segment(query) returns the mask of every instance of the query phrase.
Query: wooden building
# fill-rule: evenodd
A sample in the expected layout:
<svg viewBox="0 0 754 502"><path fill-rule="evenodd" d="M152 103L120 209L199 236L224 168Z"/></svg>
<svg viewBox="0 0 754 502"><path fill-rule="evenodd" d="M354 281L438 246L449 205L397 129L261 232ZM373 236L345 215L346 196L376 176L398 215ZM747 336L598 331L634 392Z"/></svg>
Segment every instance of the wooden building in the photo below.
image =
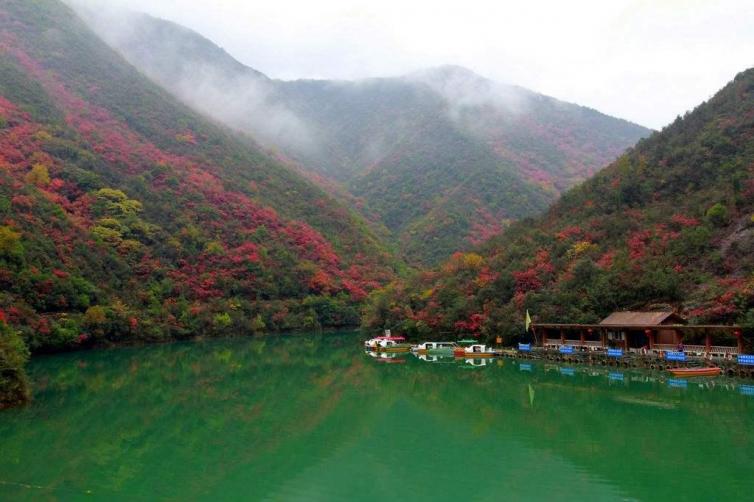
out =
<svg viewBox="0 0 754 502"><path fill-rule="evenodd" d="M654 344L672 345L677 346L682 342L683 334L676 326L687 324L685 320L673 312L641 312L625 311L623 312L614 312L600 322L601 326L608 330L608 338L612 335L626 342L627 347L644 347L653 348Z"/></svg>
<svg viewBox="0 0 754 502"><path fill-rule="evenodd" d="M558 348L564 345L570 345L580 350L604 350L608 348L620 348L626 351L658 354L664 351L674 351L680 348L693 355L706 356L728 357L744 352L744 342L742 330L739 326L711 325L687 325L683 318L670 311L656 312L628 312L614 312L598 324L579 324L533 323L532 327L538 344L546 348Z"/></svg>

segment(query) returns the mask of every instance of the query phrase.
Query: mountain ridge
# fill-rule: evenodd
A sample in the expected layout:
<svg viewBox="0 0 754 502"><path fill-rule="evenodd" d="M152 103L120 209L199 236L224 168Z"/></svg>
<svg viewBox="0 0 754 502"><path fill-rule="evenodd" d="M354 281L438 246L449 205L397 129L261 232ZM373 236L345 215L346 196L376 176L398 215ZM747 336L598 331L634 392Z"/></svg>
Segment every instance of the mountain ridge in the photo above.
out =
<svg viewBox="0 0 754 502"><path fill-rule="evenodd" d="M0 323L19 333L33 351L59 350L100 344L161 340L236 332L257 332L351 326L358 322L358 304L371 289L393 277L400 263L391 256L362 218L309 181L272 158L249 139L202 117L146 78L94 34L68 7L56 0L8 0L0 8L0 284Z"/></svg>
<svg viewBox="0 0 754 502"><path fill-rule="evenodd" d="M713 97L662 130L641 141L598 174L566 192L544 215L519 222L469 253L457 253L437 269L412 276L373 293L363 320L365 327L374 330L386 327L415 336L431 336L436 333L472 334L490 339L503 334L508 342L523 335L523 317L528 310L538 322L595 323L614 310L663 307L683 314L693 323L739 323L749 333L754 327L754 100L754 68L740 73Z"/></svg>
<svg viewBox="0 0 754 502"><path fill-rule="evenodd" d="M335 182L359 199L354 206L370 219L381 221L393 234L409 261L418 264L434 263L480 239L476 227L484 226L484 235L494 233L514 219L539 213L565 189L596 171L649 131L632 123L511 85L495 83L461 67L449 65L400 76L365 79L358 81L299 80L285 81L270 79L256 72L251 76L222 71L232 57L224 52L220 62L214 62L212 54L221 49L200 35L174 24L144 15L135 16L135 30L104 27L90 16L90 22L109 43L149 76L193 107L235 128L248 133L268 147L280 150L303 167ZM181 75L193 72L190 87L181 83ZM439 215L431 222L425 216L430 212ZM432 201L444 201L437 208ZM475 191L485 192L477 198Z"/></svg>

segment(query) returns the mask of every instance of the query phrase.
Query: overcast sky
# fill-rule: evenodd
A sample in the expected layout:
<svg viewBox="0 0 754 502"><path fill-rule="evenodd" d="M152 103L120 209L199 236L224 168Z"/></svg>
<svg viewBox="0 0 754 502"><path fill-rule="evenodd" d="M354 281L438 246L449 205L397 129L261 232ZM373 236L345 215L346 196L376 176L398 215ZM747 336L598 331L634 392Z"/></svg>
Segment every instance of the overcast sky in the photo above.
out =
<svg viewBox="0 0 754 502"><path fill-rule="evenodd" d="M374 0L86 0L97 5L119 5L169 19L201 32L242 62L276 78L355 78L396 75L440 64L459 64L493 79L522 86L658 129L709 97L739 72L754 65L754 0L534 0L510 1Z"/></svg>

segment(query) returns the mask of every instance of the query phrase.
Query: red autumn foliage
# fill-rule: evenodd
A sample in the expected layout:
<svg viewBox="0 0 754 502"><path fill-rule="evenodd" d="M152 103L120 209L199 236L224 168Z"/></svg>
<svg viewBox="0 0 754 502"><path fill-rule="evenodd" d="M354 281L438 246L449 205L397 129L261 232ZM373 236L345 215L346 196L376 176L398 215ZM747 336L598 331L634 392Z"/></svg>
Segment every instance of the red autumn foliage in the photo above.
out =
<svg viewBox="0 0 754 502"><path fill-rule="evenodd" d="M516 292L525 293L529 291L535 291L542 288L547 277L553 273L555 269L550 260L550 256L548 251L544 249L540 249L535 258L527 269L522 271L514 271L512 274L516 284Z"/></svg>
<svg viewBox="0 0 754 502"><path fill-rule="evenodd" d="M627 244L629 251L629 255L630 259L635 261L640 259L645 255L648 242L653 233L647 230L642 231L636 231L630 234L627 240Z"/></svg>
<svg viewBox="0 0 754 502"><path fill-rule="evenodd" d="M579 236L583 234L583 232L581 228L577 226L569 226L556 234L556 238L559 240L566 240L572 237Z"/></svg>
<svg viewBox="0 0 754 502"><path fill-rule="evenodd" d="M691 217L685 216L681 214L676 214L671 218L671 222L681 227L692 227L697 226L701 223L698 219Z"/></svg>
<svg viewBox="0 0 754 502"><path fill-rule="evenodd" d="M457 321L455 324L455 329L461 332L466 332L474 335L479 337L479 332L483 324L486 319L485 315L481 313L474 313L465 320Z"/></svg>
<svg viewBox="0 0 754 502"><path fill-rule="evenodd" d="M615 250L609 250L602 255L597 261L597 265L600 269L607 270L611 268L616 254Z"/></svg>

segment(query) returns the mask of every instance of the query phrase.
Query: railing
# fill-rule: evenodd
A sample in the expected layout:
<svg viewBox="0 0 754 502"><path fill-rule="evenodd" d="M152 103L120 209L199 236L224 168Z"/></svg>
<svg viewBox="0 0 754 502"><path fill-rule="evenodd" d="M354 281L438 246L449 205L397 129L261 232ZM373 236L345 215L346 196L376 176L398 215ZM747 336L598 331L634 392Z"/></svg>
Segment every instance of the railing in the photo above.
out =
<svg viewBox="0 0 754 502"><path fill-rule="evenodd" d="M736 357L739 352L737 346L710 346L709 351L705 345L683 345L683 352L689 356L696 357L723 357L728 359ZM559 338L544 338L544 347L550 349L558 349L563 346L573 347L577 350L582 351L603 351L608 349L603 346L601 341L589 340L566 340L564 341ZM653 356L658 357L665 353L678 351L678 344L654 344L652 349L645 348L630 348L625 352L645 356Z"/></svg>
<svg viewBox="0 0 754 502"><path fill-rule="evenodd" d="M727 356L728 355L737 355L739 352L737 347L725 346L710 346L710 354L715 355Z"/></svg>
<svg viewBox="0 0 754 502"><path fill-rule="evenodd" d="M690 355L700 356L704 356L707 351L706 345L684 345L684 351Z"/></svg>
<svg viewBox="0 0 754 502"><path fill-rule="evenodd" d="M562 340L559 338L555 339L549 338L544 338L544 349L556 349L560 350L561 347L571 347L578 352L592 352L605 350L605 347L602 346L602 342L593 340L585 341L569 339L571 340Z"/></svg>
<svg viewBox="0 0 754 502"><path fill-rule="evenodd" d="M735 346L710 346L709 351L705 345L684 345L683 350L687 354L700 357L708 356L716 356L720 357L733 356L738 354L738 348ZM655 344L654 347L653 352L657 354L660 352L672 352L677 351L678 347L677 345L667 344Z"/></svg>
<svg viewBox="0 0 754 502"><path fill-rule="evenodd" d="M678 348L677 344L654 344L653 349L653 350L658 351L674 351Z"/></svg>
<svg viewBox="0 0 754 502"><path fill-rule="evenodd" d="M601 341L595 341L591 340L582 342L579 338L579 340L566 340L564 344L577 348L582 351L593 351L602 350L603 346Z"/></svg>

